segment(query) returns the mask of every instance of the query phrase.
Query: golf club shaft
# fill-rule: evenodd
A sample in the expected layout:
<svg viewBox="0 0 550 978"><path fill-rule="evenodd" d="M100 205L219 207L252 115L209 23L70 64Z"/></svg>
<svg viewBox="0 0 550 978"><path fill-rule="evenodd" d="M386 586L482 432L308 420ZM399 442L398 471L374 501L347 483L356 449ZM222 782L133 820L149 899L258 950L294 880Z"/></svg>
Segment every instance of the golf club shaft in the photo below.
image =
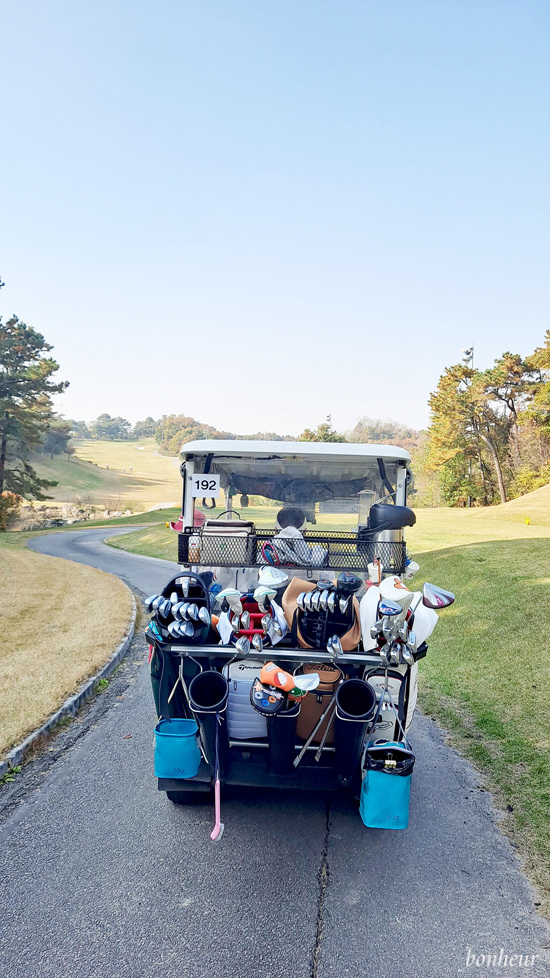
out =
<svg viewBox="0 0 550 978"><path fill-rule="evenodd" d="M335 716L336 708L335 703L329 719L324 733L318 749L315 755L315 761L319 762L329 733Z"/></svg>
<svg viewBox="0 0 550 978"><path fill-rule="evenodd" d="M320 728L335 700L335 694L333 694L332 698L321 716L318 722L310 734L307 740L293 763L295 767L297 767L306 751L312 742L315 735Z"/></svg>

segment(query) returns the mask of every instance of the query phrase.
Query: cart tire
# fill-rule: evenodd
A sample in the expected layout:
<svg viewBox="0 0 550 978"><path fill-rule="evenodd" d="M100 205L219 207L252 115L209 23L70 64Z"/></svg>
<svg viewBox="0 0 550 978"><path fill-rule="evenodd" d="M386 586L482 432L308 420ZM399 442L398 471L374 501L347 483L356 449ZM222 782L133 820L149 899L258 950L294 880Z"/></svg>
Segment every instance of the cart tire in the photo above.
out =
<svg viewBox="0 0 550 978"><path fill-rule="evenodd" d="M177 805L195 805L211 801L211 790L207 791L199 791L180 790L176 791L167 791L166 793L168 800Z"/></svg>

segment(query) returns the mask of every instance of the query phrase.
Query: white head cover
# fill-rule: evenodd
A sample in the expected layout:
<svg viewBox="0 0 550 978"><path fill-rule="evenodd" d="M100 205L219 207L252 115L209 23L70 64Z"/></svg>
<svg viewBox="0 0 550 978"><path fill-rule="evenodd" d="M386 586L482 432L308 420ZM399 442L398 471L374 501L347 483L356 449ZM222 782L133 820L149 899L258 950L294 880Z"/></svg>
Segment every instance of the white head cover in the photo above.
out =
<svg viewBox="0 0 550 978"><path fill-rule="evenodd" d="M413 594L399 578L391 576L384 579L380 585L379 590L382 597L395 602L404 610L408 609L413 598Z"/></svg>
<svg viewBox="0 0 550 978"><path fill-rule="evenodd" d="M288 575L282 571L269 565L265 565L260 569L258 580L258 585L262 585L266 587L277 589L288 581Z"/></svg>

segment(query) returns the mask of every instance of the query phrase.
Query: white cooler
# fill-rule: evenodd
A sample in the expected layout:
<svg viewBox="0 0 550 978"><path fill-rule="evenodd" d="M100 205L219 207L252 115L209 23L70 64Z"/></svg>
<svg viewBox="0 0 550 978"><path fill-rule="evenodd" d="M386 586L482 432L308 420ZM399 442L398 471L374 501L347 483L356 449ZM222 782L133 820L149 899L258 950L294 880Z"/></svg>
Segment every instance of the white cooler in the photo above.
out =
<svg viewBox="0 0 550 978"><path fill-rule="evenodd" d="M245 659L230 663L224 667L223 674L228 678L229 688L226 716L228 731L228 735L231 740L249 740L267 738L266 718L254 710L250 702L250 691L254 681L259 676L264 663L254 660Z"/></svg>

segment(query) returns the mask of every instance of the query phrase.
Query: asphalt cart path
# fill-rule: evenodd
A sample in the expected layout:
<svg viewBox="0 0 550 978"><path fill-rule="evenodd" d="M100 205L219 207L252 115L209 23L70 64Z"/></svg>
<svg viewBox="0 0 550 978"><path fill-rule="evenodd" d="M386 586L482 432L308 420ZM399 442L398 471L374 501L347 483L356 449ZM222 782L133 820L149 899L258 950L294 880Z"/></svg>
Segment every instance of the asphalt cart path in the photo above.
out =
<svg viewBox="0 0 550 978"><path fill-rule="evenodd" d="M534 897L510 845L498 832L497 816L473 769L445 746L435 725L425 717L416 717L412 738L417 760L413 780L410 828L405 833L365 830L354 806L341 796L329 802L323 795L242 790L221 805L225 831L220 843L210 843L211 806L177 807L157 791L152 767L154 712L145 663L127 694L50 768L40 788L32 790L6 819L0 831L3 871L0 975L19 978L162 978L171 973L187 978L280 978L287 974L302 978L391 978L448 978L483 971L489 954L492 970L518 973L518 955L522 954L521 971L541 978L549 974L548 931L532 906ZM130 555L103 545L104 529L36 537L34 549L90 564L116 574L145 593L159 591L177 565Z"/></svg>

